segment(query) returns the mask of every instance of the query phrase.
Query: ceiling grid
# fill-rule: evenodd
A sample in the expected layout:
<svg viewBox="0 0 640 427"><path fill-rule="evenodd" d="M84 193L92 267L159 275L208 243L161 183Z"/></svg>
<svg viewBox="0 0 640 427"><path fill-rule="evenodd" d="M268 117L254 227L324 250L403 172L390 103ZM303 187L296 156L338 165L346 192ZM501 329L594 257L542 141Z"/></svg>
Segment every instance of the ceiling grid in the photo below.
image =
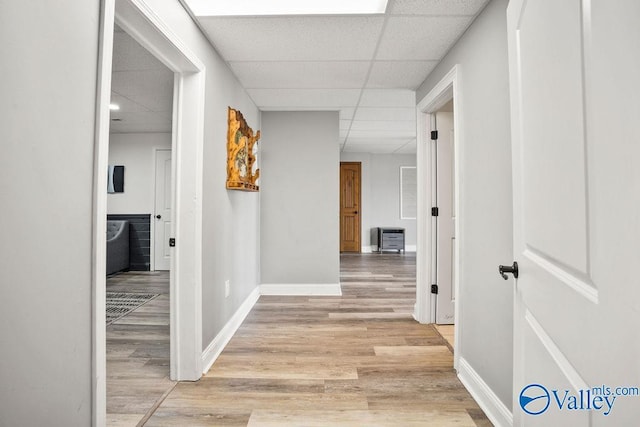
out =
<svg viewBox="0 0 640 427"><path fill-rule="evenodd" d="M198 7L217 0L180 0L188 8L199 2L190 13L211 43L228 65L260 110L267 111L323 110L340 112L340 142L342 151L378 153L414 153L416 136L415 91L487 4L489 0L389 0L385 12L377 14L232 16L197 16Z"/></svg>

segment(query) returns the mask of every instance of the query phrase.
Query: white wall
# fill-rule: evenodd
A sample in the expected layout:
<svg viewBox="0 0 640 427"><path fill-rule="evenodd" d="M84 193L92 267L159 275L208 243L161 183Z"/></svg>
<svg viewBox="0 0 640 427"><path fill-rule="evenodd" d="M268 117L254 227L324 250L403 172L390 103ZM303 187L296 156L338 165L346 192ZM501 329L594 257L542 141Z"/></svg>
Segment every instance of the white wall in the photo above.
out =
<svg viewBox="0 0 640 427"><path fill-rule="evenodd" d="M261 280L263 284L339 284L339 117L337 112L262 112L263 134L261 173Z"/></svg>
<svg viewBox="0 0 640 427"><path fill-rule="evenodd" d="M0 192L2 199L0 218L3 228L0 244L0 426L35 426L39 425L86 426L91 424L92 198L99 3L76 0L63 0L55 2L0 2L0 113Z"/></svg>
<svg viewBox="0 0 640 427"><path fill-rule="evenodd" d="M460 305L461 341L460 356L466 360L507 408L512 407L513 285L501 279L497 272L498 264L510 264L512 260L512 215L510 114L506 27L506 0L493 0L431 74L418 90L416 99L420 102L455 64L460 64L460 102L454 108L463 115L460 123L463 139L460 145L460 233L459 237L461 266L460 277Z"/></svg>
<svg viewBox="0 0 640 427"><path fill-rule="evenodd" d="M405 228L405 249L415 251L416 241L416 219L400 219L400 166L416 166L416 155L393 154L347 153L341 153L339 161L348 161L361 162L361 210L362 232L361 243L363 253L378 249L375 239L371 239L371 229L378 227L400 227Z"/></svg>
<svg viewBox="0 0 640 427"><path fill-rule="evenodd" d="M91 424L92 339L91 290L94 136L100 2L62 0L54 4L26 2L0 2L0 39L14 42L0 44L0 94L0 139L3 151L0 157L0 193L3 199L0 219L6 227L0 247L0 419L0 426L29 425L87 426ZM148 0L147 4L206 66L206 88L204 138L203 217L203 346L207 346L258 284L259 194L230 192L225 189L226 157L227 105L240 109L254 129L260 129L258 109L177 0ZM231 296L224 299L224 279L231 279Z"/></svg>
<svg viewBox="0 0 640 427"><path fill-rule="evenodd" d="M155 178L155 148L171 149L171 133L131 133L129 134L111 134L109 141L109 165L125 165L124 193L112 193L107 195L108 214L154 214L155 206L154 182Z"/></svg>
<svg viewBox="0 0 640 427"><path fill-rule="evenodd" d="M257 108L225 63L202 34L178 0L146 0L152 9L206 66L206 91L205 106L203 175L203 228L202 293L203 349L207 347L259 283L259 194L226 190L226 162L227 108L230 106L241 111L250 126L255 130L260 129L260 116ZM230 280L230 296L225 298L224 280Z"/></svg>

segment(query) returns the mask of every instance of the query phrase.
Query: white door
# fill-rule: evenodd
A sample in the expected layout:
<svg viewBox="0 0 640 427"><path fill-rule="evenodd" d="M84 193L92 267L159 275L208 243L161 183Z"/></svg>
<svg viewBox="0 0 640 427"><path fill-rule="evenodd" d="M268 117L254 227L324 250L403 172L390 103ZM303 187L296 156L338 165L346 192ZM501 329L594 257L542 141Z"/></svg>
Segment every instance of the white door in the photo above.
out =
<svg viewBox="0 0 640 427"><path fill-rule="evenodd" d="M454 259L455 235L454 181L455 177L454 163L453 112L437 112L435 117L438 134L438 139L436 143L436 196L438 211L438 215L436 219L436 236L437 240L436 261L437 265L436 272L438 291L436 298L436 324L453 324L455 309L455 291L454 287L455 271Z"/></svg>
<svg viewBox="0 0 640 427"><path fill-rule="evenodd" d="M640 3L635 0L598 1L578 0L511 0L507 9L512 112L514 221L514 257L519 265L519 278L504 284L516 286L514 316L514 426L638 426L640 398L617 394L636 393L640 382L640 283L635 270L640 260L640 134L638 127L640 86L638 76L640 65Z"/></svg>
<svg viewBox="0 0 640 427"><path fill-rule="evenodd" d="M155 228L154 255L155 270L169 270L171 257L169 242L171 235L171 208L172 204L171 167L171 150L156 150L155 175L155 210L154 214Z"/></svg>

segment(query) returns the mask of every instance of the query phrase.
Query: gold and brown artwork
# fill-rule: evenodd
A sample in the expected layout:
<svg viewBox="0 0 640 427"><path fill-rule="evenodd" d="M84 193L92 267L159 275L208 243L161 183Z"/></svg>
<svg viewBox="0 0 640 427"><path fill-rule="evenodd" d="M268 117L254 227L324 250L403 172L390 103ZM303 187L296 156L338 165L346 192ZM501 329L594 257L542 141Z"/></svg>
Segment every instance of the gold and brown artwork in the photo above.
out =
<svg viewBox="0 0 640 427"><path fill-rule="evenodd" d="M256 159L255 150L257 149L256 144L260 137L260 130L255 133L247 124L241 112L230 107L228 109L228 134L227 147L228 151L227 166L227 179L226 188L230 189L248 191L259 191L259 187L256 183L259 176L259 169L253 170Z"/></svg>

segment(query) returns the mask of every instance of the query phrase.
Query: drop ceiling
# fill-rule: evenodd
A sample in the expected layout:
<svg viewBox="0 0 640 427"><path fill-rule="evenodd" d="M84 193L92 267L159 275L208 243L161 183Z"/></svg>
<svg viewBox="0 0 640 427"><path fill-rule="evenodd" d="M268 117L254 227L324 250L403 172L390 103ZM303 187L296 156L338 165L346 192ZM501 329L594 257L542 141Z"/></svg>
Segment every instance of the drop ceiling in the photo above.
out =
<svg viewBox="0 0 640 427"><path fill-rule="evenodd" d="M169 69L138 43L133 38L116 26L114 34L111 103L118 105L119 109L111 112L110 133L171 132L172 125L173 72Z"/></svg>
<svg viewBox="0 0 640 427"><path fill-rule="evenodd" d="M415 91L482 10L489 0L389 0L385 14L364 15L228 16L199 16L195 18L212 44L228 64L259 108L266 111L340 110L340 144L344 152L399 153L414 153L416 141ZM187 6L196 0L184 0ZM201 3L214 0L197 0Z"/></svg>
<svg viewBox="0 0 640 427"><path fill-rule="evenodd" d="M416 136L415 91L470 25L489 0L389 0L385 14L364 15L216 16L192 16L259 108L264 111L331 110L340 111L340 145L343 152L393 153L415 153ZM173 73L120 29L114 35L113 89L112 100L121 103L121 110L112 112L112 118L122 118L122 122L112 122L112 132L171 132ZM186 8L192 0L182 0Z"/></svg>

